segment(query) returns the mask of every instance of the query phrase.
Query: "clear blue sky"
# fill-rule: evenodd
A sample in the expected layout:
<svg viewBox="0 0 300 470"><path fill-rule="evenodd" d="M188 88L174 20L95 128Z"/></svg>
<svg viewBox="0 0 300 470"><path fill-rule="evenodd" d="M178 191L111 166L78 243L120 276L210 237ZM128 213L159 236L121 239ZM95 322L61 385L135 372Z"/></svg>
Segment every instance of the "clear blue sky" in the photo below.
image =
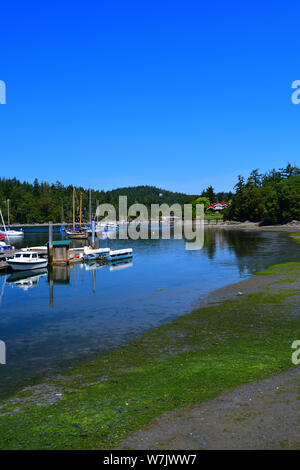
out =
<svg viewBox="0 0 300 470"><path fill-rule="evenodd" d="M267 169L281 166L288 162L299 163L300 125L300 106L291 104L291 83L300 78L299 57L299 5L295 2L227 1L219 2L146 0L76 1L28 1L2 2L0 34L0 78L7 84L7 105L0 105L0 138L1 176L31 181L36 177L40 180L105 189L143 184L149 184L189 193L198 193L210 183L219 191L231 189L239 173L246 175L254 168Z"/></svg>

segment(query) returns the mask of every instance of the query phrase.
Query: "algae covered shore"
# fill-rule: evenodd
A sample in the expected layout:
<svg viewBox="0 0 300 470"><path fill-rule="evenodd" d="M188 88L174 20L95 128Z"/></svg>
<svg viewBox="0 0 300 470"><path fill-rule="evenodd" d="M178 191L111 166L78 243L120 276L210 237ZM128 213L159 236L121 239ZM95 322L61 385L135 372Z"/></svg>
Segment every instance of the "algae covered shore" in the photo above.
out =
<svg viewBox="0 0 300 470"><path fill-rule="evenodd" d="M0 449L108 449L116 447L127 437L162 414L212 398L236 387L277 374L294 367L291 360L293 341L300 339L300 320L299 309L300 287L300 262L272 266L248 280L222 289L214 293L194 311L177 319L171 323L152 330L129 344L53 380L24 389L14 396L0 403Z"/></svg>

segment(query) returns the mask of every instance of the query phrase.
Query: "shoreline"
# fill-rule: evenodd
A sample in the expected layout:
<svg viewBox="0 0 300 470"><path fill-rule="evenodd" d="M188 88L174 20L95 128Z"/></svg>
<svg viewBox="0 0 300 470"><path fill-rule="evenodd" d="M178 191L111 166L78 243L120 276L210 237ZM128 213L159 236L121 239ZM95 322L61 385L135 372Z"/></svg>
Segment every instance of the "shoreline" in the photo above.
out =
<svg viewBox="0 0 300 470"><path fill-rule="evenodd" d="M279 230L277 231L286 230L300 230L300 221L289 222L285 224L271 225L259 225L259 222L252 222L248 221L244 222L232 221L223 221L223 219L219 217L205 217L203 221L216 221L216 223L209 223L204 225L211 226L216 226L224 228L252 228L258 230ZM45 222L43 223L16 223L10 224L10 228L17 228L40 227L48 227L50 222ZM53 222L52 226L59 227L62 225L71 226L73 222L55 223ZM124 221L114 221L118 224L123 225L127 223ZM145 223L151 223L151 220L145 220ZM166 221L159 221L166 225ZM197 219L193 219L193 223L197 221ZM90 222L83 222L84 224L88 224Z"/></svg>
<svg viewBox="0 0 300 470"><path fill-rule="evenodd" d="M151 423L152 419L177 409L218 396L223 392L253 381L263 379L292 368L290 346L300 328L300 321L295 314L299 309L300 263L289 263L274 267L260 275L227 287L232 291L228 299L224 297L225 288L218 290L206 304L166 325L153 330L127 345L58 377L54 380L24 389L15 396L1 403L0 414L0 432L2 447L6 449L15 448L33 449L40 448L87 449L114 448L132 433ZM276 286L276 294L269 293L272 287ZM243 289L243 295L238 295L238 289Z"/></svg>
<svg viewBox="0 0 300 470"><path fill-rule="evenodd" d="M25 388L9 398L0 402L0 436L3 449L21 448L26 449L110 449L119 446L145 426L150 426L153 419L163 415L217 397L225 392L255 381L259 381L292 368L291 357L291 344L300 329L299 307L300 297L300 262L276 265L247 279L212 292L190 313L144 334L130 343L53 379Z"/></svg>

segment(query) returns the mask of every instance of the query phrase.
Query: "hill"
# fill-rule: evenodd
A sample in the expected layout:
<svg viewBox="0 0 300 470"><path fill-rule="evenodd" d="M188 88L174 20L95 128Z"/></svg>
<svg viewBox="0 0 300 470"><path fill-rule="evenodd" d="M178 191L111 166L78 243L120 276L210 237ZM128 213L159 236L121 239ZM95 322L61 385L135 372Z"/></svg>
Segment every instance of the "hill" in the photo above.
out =
<svg viewBox="0 0 300 470"><path fill-rule="evenodd" d="M10 199L10 217L11 223L42 223L52 220L53 222L72 221L72 200L73 188L71 185L65 186L58 182L54 184L50 184L46 182L40 182L36 179L33 184L25 182L21 182L15 178L10 179L1 178L0 181L0 204L5 220L7 220L7 211L6 200ZM129 187L119 188L109 191L91 190L92 200L92 214L95 214L97 203L109 203L118 208L119 196L128 196L128 207L134 203L140 203L144 204L149 208L151 204L158 203L164 203L171 204L176 203L183 204L186 200L198 197L181 193L169 191L152 186L138 186L134 187ZM79 215L79 206L80 192L82 195L82 210L83 220L88 220L89 216L89 189L81 187L76 187L76 218L78 221Z"/></svg>

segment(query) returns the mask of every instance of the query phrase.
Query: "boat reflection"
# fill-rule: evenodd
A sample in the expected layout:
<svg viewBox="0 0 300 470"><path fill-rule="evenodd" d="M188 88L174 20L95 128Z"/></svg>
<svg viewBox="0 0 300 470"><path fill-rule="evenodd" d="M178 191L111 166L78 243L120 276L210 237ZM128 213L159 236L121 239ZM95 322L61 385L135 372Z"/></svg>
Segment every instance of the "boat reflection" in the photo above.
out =
<svg viewBox="0 0 300 470"><path fill-rule="evenodd" d="M125 261L120 261L112 263L109 264L109 270L111 271L115 271L125 269L133 266L133 262L130 260L123 260Z"/></svg>
<svg viewBox="0 0 300 470"><path fill-rule="evenodd" d="M86 262L84 265L86 271L91 271L106 267L107 265L107 263L100 262L96 261L92 261L90 262Z"/></svg>
<svg viewBox="0 0 300 470"><path fill-rule="evenodd" d="M86 278L83 274L85 270L91 273L89 277L93 293L96 293L96 271L105 268L112 272L128 268L134 266L131 259L118 260L120 261L109 262L93 261L82 263L76 263L69 265L53 265L48 271L49 295L49 301L50 307L54 307L54 285L59 285L63 284L73 286L75 290L81 284L83 285ZM71 276L71 271L73 272Z"/></svg>
<svg viewBox="0 0 300 470"><path fill-rule="evenodd" d="M47 268L44 268L40 269L36 269L34 272L31 270L26 271L18 272L12 274L6 279L6 283L10 283L20 288L25 291L29 289L37 286L40 278L46 276L47 274Z"/></svg>

